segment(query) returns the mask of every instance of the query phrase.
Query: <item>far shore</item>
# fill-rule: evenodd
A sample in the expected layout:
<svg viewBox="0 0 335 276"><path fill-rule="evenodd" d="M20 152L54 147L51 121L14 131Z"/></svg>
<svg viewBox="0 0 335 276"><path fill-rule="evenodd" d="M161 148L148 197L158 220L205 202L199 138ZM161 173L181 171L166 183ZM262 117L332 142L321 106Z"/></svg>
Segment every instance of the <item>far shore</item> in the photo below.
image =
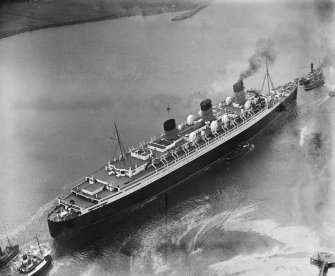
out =
<svg viewBox="0 0 335 276"><path fill-rule="evenodd" d="M0 39L11 36L40 29L68 25L97 21L112 19L116 19L133 16L148 16L158 14L173 12L183 11L195 8L199 4L204 2L200 0L195 1L183 0L142 0L138 1L122 0L97 1L83 0L38 0L29 2L24 0L18 1L12 0L12 3L0 4Z"/></svg>

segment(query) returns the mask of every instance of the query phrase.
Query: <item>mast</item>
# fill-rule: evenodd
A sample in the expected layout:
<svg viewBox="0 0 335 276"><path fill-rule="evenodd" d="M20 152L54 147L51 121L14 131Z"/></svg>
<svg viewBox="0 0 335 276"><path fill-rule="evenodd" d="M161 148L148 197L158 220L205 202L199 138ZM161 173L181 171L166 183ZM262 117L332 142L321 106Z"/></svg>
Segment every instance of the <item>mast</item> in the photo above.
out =
<svg viewBox="0 0 335 276"><path fill-rule="evenodd" d="M40 245L37 235L36 238L40 252L40 253L43 258L43 255Z"/></svg>
<svg viewBox="0 0 335 276"><path fill-rule="evenodd" d="M270 90L269 77L269 73L268 69L267 58L266 61L266 73L268 77L267 78L268 92L269 94Z"/></svg>
<svg viewBox="0 0 335 276"><path fill-rule="evenodd" d="M120 151L122 158L121 158L123 162L124 165L126 165L125 161L126 157L126 151L123 147L121 143L120 137L115 121L114 123L115 130L117 137L118 143L120 150ZM130 158L130 162L133 164L134 164L132 160ZM112 139L114 139L113 137Z"/></svg>
<svg viewBox="0 0 335 276"><path fill-rule="evenodd" d="M116 129L117 138L120 150L122 157L124 156L122 149L121 142L119 136L119 135L116 124L114 121L115 131Z"/></svg>
<svg viewBox="0 0 335 276"><path fill-rule="evenodd" d="M12 247L12 246L8 237L7 235L7 240L10 247Z"/></svg>
<svg viewBox="0 0 335 276"><path fill-rule="evenodd" d="M265 59L266 65L266 71L263 81L261 88L261 91L259 92L263 93L263 92L265 81L267 81L268 91L268 95L270 92L270 83L273 90L274 89L274 85L269 72L268 67L267 58Z"/></svg>

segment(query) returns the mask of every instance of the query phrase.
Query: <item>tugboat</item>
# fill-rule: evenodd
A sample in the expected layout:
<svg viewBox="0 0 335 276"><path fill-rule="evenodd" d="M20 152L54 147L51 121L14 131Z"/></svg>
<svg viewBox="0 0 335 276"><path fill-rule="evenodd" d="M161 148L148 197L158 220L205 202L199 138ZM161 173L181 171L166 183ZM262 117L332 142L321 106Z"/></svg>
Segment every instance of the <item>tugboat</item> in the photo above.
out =
<svg viewBox="0 0 335 276"><path fill-rule="evenodd" d="M335 267L335 256L332 254L324 252L316 252L310 259L310 263L316 266L318 266L319 270L319 276L326 276L329 268Z"/></svg>
<svg viewBox="0 0 335 276"><path fill-rule="evenodd" d="M12 246L8 238L7 237L8 243L8 247L7 245L5 249L3 252L0 246L0 267L4 266L5 265L15 257L19 252L19 245L16 245Z"/></svg>
<svg viewBox="0 0 335 276"><path fill-rule="evenodd" d="M23 255L21 264L19 268L20 273L25 274L29 276L41 275L50 266L52 259L51 255L49 255L43 256L43 255L37 236L36 238L40 253L40 256L37 255L32 253L26 254Z"/></svg>
<svg viewBox="0 0 335 276"><path fill-rule="evenodd" d="M229 161L234 159L242 155L243 154L245 154L254 149L254 145L250 143L241 143L241 144L237 146L235 150L228 154L225 158L226 161Z"/></svg>
<svg viewBox="0 0 335 276"><path fill-rule="evenodd" d="M314 68L313 70L313 62L311 65L311 72L310 72L305 76L300 78L299 83L299 84L304 86L304 90L307 91L313 90L314 89L325 84L325 79L323 73L323 71L321 67L319 67L315 70Z"/></svg>

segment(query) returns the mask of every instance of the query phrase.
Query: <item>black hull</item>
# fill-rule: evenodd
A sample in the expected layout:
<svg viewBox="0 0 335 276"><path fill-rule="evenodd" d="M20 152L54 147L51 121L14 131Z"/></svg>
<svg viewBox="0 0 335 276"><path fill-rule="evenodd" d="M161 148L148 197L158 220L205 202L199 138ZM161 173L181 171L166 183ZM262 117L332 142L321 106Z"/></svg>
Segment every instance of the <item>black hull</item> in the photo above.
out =
<svg viewBox="0 0 335 276"><path fill-rule="evenodd" d="M6 256L1 258L0 261L0 267L4 266L14 258L19 252L19 247L20 246L16 245L12 248L12 251Z"/></svg>
<svg viewBox="0 0 335 276"><path fill-rule="evenodd" d="M316 83L312 85L305 85L304 89L305 91L309 91L317 88L324 85L325 83L324 79L323 81Z"/></svg>
<svg viewBox="0 0 335 276"><path fill-rule="evenodd" d="M35 268L31 271L25 272L21 272L23 271L19 270L22 275L39 276L45 275L47 271L51 265L52 259L51 255L46 255L44 258L45 262L43 266L38 269L39 270L34 271L35 269Z"/></svg>
<svg viewBox="0 0 335 276"><path fill-rule="evenodd" d="M48 219L49 230L52 237L57 238L63 238L74 232L100 221L113 218L113 223L118 221L128 211L139 205L140 205L193 176L233 151L239 143L248 141L264 129L273 122L277 121L280 117L285 116L290 112L295 105L297 94L297 88L279 105L279 106L266 116L255 124L236 136L210 151L182 167L143 188L112 203L104 206L98 209L70 220L56 222Z"/></svg>
<svg viewBox="0 0 335 276"><path fill-rule="evenodd" d="M46 275L48 270L50 267L52 262L52 258L51 255L48 255L44 257L44 259L46 262L44 266L39 270L35 273L31 275L33 276L39 276Z"/></svg>
<svg viewBox="0 0 335 276"><path fill-rule="evenodd" d="M250 148L240 151L233 152L233 153L226 156L224 160L229 161L233 160L239 157L244 154L245 154L251 150L251 148Z"/></svg>

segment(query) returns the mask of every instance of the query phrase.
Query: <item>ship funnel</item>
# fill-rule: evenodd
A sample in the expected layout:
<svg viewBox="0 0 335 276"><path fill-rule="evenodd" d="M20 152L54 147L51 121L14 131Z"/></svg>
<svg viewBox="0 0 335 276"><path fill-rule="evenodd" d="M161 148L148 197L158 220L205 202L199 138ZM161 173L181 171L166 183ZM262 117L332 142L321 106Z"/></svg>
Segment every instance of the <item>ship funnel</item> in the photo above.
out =
<svg viewBox="0 0 335 276"><path fill-rule="evenodd" d="M205 99L207 100L203 100L200 104L201 112L203 120L204 121L211 121L215 119L213 115L212 104L211 100L209 99Z"/></svg>
<svg viewBox="0 0 335 276"><path fill-rule="evenodd" d="M314 72L313 65L313 63L311 63L311 72Z"/></svg>
<svg viewBox="0 0 335 276"><path fill-rule="evenodd" d="M241 79L233 85L234 97L234 102L239 105L244 105L245 101L245 96L243 80Z"/></svg>
<svg viewBox="0 0 335 276"><path fill-rule="evenodd" d="M178 138L176 125L175 120L176 119L169 119L163 123L164 133L165 131L165 136L167 140L176 140Z"/></svg>

